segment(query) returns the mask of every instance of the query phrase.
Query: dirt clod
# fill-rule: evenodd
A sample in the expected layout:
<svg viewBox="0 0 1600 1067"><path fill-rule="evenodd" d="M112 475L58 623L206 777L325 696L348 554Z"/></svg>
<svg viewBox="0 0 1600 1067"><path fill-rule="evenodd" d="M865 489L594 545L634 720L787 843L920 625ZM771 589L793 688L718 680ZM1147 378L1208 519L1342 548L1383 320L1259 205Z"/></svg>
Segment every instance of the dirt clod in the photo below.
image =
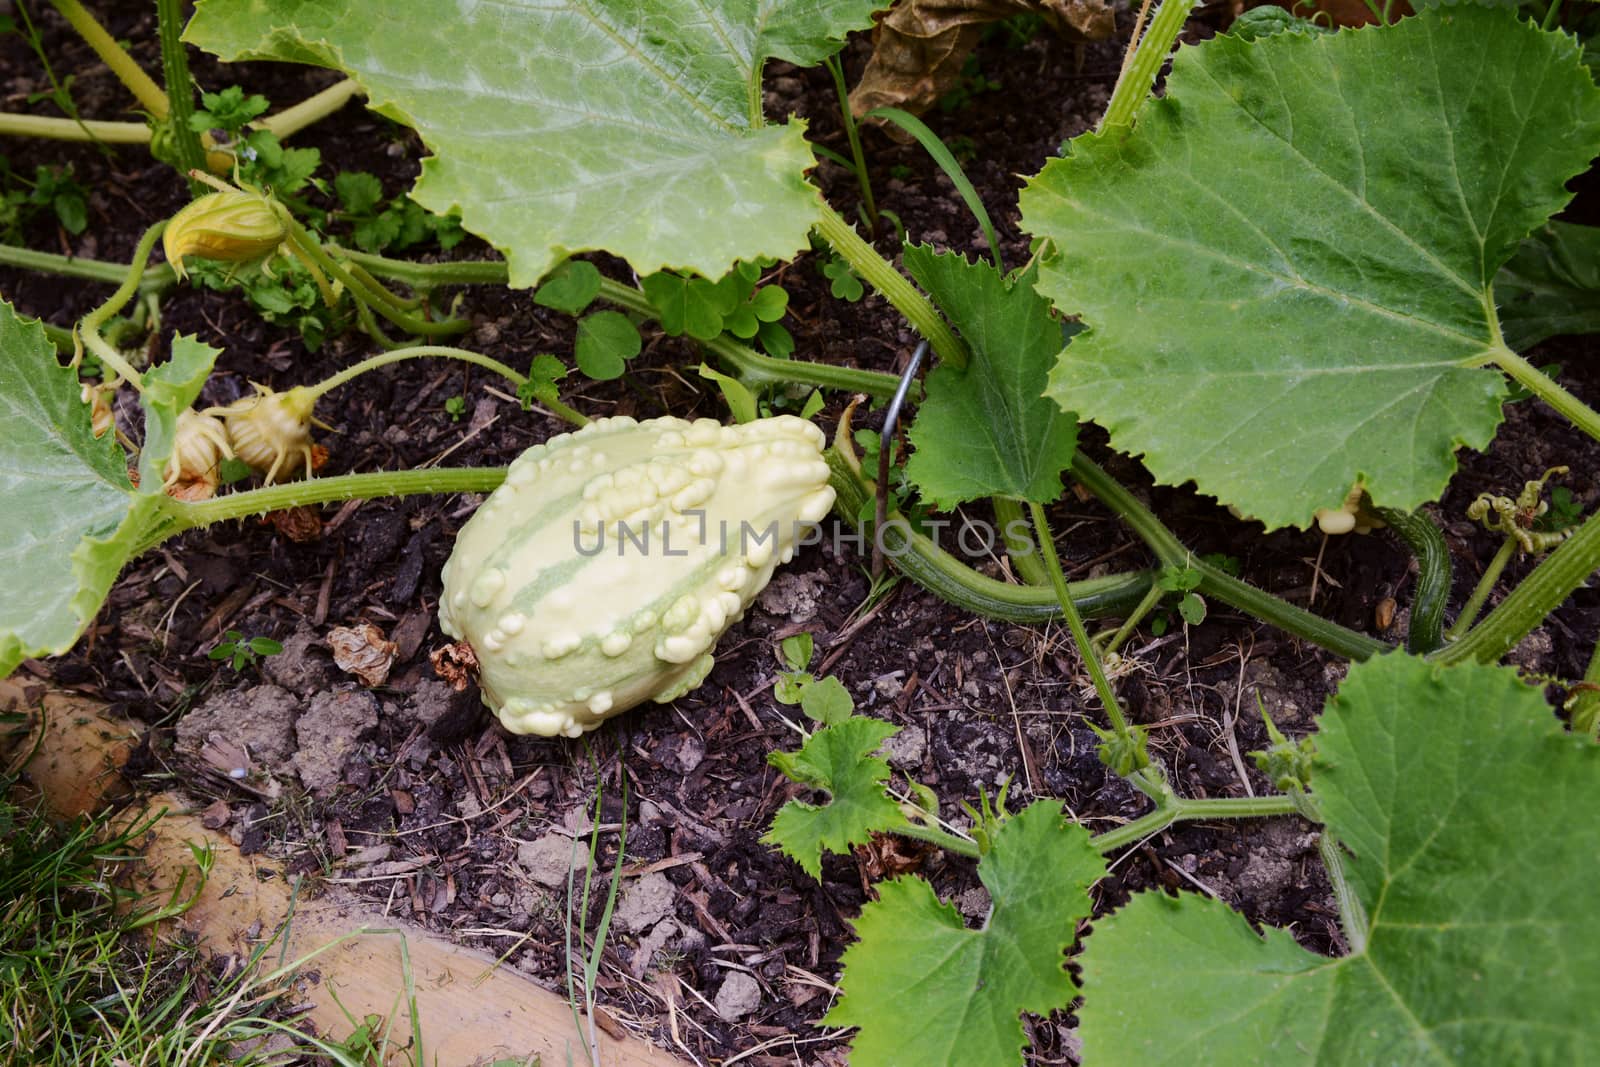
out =
<svg viewBox="0 0 1600 1067"><path fill-rule="evenodd" d="M671 915L673 911L676 891L672 883L661 872L651 872L642 876L624 888L613 920L618 929L625 933L639 933Z"/></svg>
<svg viewBox="0 0 1600 1067"><path fill-rule="evenodd" d="M282 651L261 660L262 674L271 682L303 697L308 697L331 686L334 674L328 651L314 630L303 624L282 642Z"/></svg>
<svg viewBox="0 0 1600 1067"><path fill-rule="evenodd" d="M580 844L575 849L573 839L560 834L549 834L534 841L520 845L517 851L517 861L534 881L547 887L564 889L568 885L569 872L575 880L581 879L589 864L589 850Z"/></svg>
<svg viewBox="0 0 1600 1067"><path fill-rule="evenodd" d="M216 694L180 720L176 729L178 751L196 756L212 734L218 733L244 748L254 761L270 769L286 762L294 749L295 720L301 703L292 693L276 685L265 684Z"/></svg>
<svg viewBox="0 0 1600 1067"><path fill-rule="evenodd" d="M714 999L714 1005L718 1014L724 1021L735 1022L757 1010L761 1002L761 989L756 980L744 971L733 971L723 982Z"/></svg>
<svg viewBox="0 0 1600 1067"><path fill-rule="evenodd" d="M292 763L306 789L314 791L329 789L341 783L345 761L358 750L360 740L379 724L378 701L366 691L342 691L319 694L295 724L295 734L298 745Z"/></svg>

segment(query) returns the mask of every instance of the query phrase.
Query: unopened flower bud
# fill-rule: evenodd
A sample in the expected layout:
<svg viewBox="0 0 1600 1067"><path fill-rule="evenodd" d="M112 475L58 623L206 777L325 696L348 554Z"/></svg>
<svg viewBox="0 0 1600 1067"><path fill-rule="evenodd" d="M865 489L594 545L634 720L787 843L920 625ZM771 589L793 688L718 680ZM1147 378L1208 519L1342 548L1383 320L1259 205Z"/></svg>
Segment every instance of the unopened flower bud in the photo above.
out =
<svg viewBox="0 0 1600 1067"><path fill-rule="evenodd" d="M285 240L287 232L283 222L265 196L254 192L230 190L208 194L193 201L172 217L163 235L163 245L166 257L180 277L185 276L184 257L194 256L240 265L261 261L270 255Z"/></svg>

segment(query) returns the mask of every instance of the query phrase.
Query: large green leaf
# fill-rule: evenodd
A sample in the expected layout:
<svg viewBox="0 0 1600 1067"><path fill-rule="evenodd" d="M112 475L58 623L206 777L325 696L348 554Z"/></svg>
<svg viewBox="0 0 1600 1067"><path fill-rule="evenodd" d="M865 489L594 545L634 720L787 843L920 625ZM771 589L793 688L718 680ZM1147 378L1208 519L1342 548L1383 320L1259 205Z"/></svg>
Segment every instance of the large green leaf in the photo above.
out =
<svg viewBox="0 0 1600 1067"><path fill-rule="evenodd" d="M999 825L991 849L978 864L978 875L991 896L992 912L982 930L969 929L954 908L939 902L926 882L909 876L878 885L878 900L867 904L854 924L858 940L843 955L842 997L824 1020L831 1025L857 1026L850 1059L852 1067L1015 1067L1025 1042L1019 1015L1023 1010L1043 1014L1070 1004L1076 987L1065 969L1065 952L1076 937L1076 923L1091 912L1087 888L1107 872L1084 829L1063 819L1059 802L1039 801Z"/></svg>
<svg viewBox="0 0 1600 1067"><path fill-rule="evenodd" d="M1495 295L1507 345L1520 352L1553 335L1600 333L1600 228L1553 221L1524 241L1496 278Z"/></svg>
<svg viewBox="0 0 1600 1067"><path fill-rule="evenodd" d="M60 366L39 322L19 318L10 304L0 301L0 418L6 429L0 436L0 596L0 677L7 675L25 658L68 650L99 607L127 556L118 535L129 519L135 495L127 473L126 456L110 434L95 439L88 406L82 400L76 371Z"/></svg>
<svg viewBox="0 0 1600 1067"><path fill-rule="evenodd" d="M1070 464L1076 441L1076 419L1043 395L1049 368L1063 341L1063 327L1052 316L1048 302L1034 292L1032 271L1008 280L991 264L970 262L956 253L938 253L928 246L910 245L904 250L904 267L933 298L968 344L972 356L966 369L942 364L931 372L910 438L916 450L907 464L907 475L930 501L947 511L968 500L999 494L1048 504L1062 492L1061 472Z"/></svg>
<svg viewBox="0 0 1600 1067"><path fill-rule="evenodd" d="M1080 1013L1086 1062L1101 1064L1574 1064L1599 1062L1593 999L1600 968L1600 914L1593 897L1600 869L1600 823L1590 816L1600 795L1600 748L1564 732L1539 694L1506 668L1475 665L1440 668L1398 652L1354 666L1320 721L1314 791L1329 832L1350 851L1344 868L1370 923L1365 947L1334 961L1302 949L1285 930L1258 935L1243 917L1210 898L1142 893L1091 932L1082 958L1085 1003Z"/></svg>
<svg viewBox="0 0 1600 1067"><path fill-rule="evenodd" d="M1563 182L1587 167L1600 142L1600 97L1571 37L1540 31L1507 12L1469 6L1439 9L1389 26L1314 36L1281 33L1252 43L1226 36L1178 52L1164 97L1145 106L1135 127L1080 137L1023 190L1024 227L1053 241L1058 253L1041 268L1040 288L1064 313L1081 314L1092 329L1067 347L1051 380L1051 395L1064 407L1107 427L1116 446L1138 454L1162 482L1187 481L1275 527L1307 524L1318 507L1338 507L1353 484L1361 480L1377 503L1405 510L1438 497L1455 467L1454 447L1487 445L1500 421L1505 379L1478 363L1500 350L1488 285L1521 239L1569 200Z"/></svg>
<svg viewBox="0 0 1600 1067"><path fill-rule="evenodd" d="M506 253L512 285L530 286L563 256L596 248L624 257L642 275L672 266L719 278L740 258L788 257L804 246L819 203L802 173L814 163L799 121L771 127L751 118L759 113L761 65L774 56L808 66L833 53L849 30L865 28L882 0L507 0L491 4L400 0L379 4L339 0L201 0L184 38L227 59L262 58L308 62L344 70L359 81L376 110L416 128L432 152L412 196L438 213L459 208L464 225Z"/></svg>

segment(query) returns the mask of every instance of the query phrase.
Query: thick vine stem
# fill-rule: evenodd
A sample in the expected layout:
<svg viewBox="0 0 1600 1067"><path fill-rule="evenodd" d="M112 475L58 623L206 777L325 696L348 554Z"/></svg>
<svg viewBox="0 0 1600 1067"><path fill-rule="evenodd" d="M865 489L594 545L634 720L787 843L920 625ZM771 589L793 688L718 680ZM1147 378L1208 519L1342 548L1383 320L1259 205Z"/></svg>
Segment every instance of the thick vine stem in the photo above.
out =
<svg viewBox="0 0 1600 1067"><path fill-rule="evenodd" d="M132 94L143 108L159 119L166 119L168 112L168 95L129 55L78 0L52 0L53 5Z"/></svg>
<svg viewBox="0 0 1600 1067"><path fill-rule="evenodd" d="M1006 497L996 496L991 499L997 525L1006 548L1007 557L1018 576L1027 584L1042 586L1050 584L1050 578L1039 552L1031 537L1021 533L1021 526L1027 522L1020 502Z"/></svg>
<svg viewBox="0 0 1600 1067"><path fill-rule="evenodd" d="M1502 344L1490 355L1490 360L1521 385L1566 418L1592 438L1600 441L1600 414L1523 358Z"/></svg>
<svg viewBox="0 0 1600 1067"><path fill-rule="evenodd" d="M1130 492L1080 451L1074 454L1071 470L1075 478L1131 527L1163 565L1197 570L1201 576L1200 591L1328 650L1357 661L1388 650L1389 645L1322 618L1229 575L1191 553L1157 517L1142 505Z"/></svg>
<svg viewBox="0 0 1600 1067"><path fill-rule="evenodd" d="M1588 517L1573 535L1549 554L1475 627L1459 639L1431 655L1430 659L1446 664L1473 661L1489 663L1500 659L1537 626L1600 568L1600 512Z"/></svg>
<svg viewBox="0 0 1600 1067"><path fill-rule="evenodd" d="M167 496L161 503L174 523L160 539L191 528L306 505L410 495L492 491L504 481L506 468L447 468L344 474L276 484L188 503Z"/></svg>
<svg viewBox="0 0 1600 1067"><path fill-rule="evenodd" d="M1113 91L1112 97L1098 127L1101 131L1114 126L1131 124L1135 114L1150 92L1158 72L1165 61L1194 4L1192 0L1163 0L1146 33L1134 47L1132 58L1125 66Z"/></svg>
<svg viewBox="0 0 1600 1067"><path fill-rule="evenodd" d="M1443 644L1443 618L1451 588L1452 572L1448 548L1438 527L1420 511L1414 513L1379 507L1377 513L1408 547L1417 561L1418 575L1413 598L1406 644L1408 652L1424 656Z"/></svg>
<svg viewBox="0 0 1600 1067"><path fill-rule="evenodd" d="M1295 798L1285 795L1269 795L1258 797L1191 799L1172 798L1164 805L1120 827L1092 837L1090 842L1099 852L1108 853L1134 843L1179 822L1199 820L1265 817L1299 814L1303 812Z"/></svg>
<svg viewBox="0 0 1600 1067"><path fill-rule="evenodd" d="M918 533L897 513L876 536L858 517L872 497L853 456L835 446L825 454L834 476L829 480L838 495L834 511L854 528L882 540L887 555L899 572L946 601L989 618L1026 623L1060 620L1062 616L1056 592L1048 587L1015 585L984 576L941 549L930 539ZM1086 618L1122 614L1140 599L1153 580L1151 572L1136 572L1069 583L1068 588L1077 610Z"/></svg>
<svg viewBox="0 0 1600 1067"><path fill-rule="evenodd" d="M270 132L280 139L286 138L336 112L362 91L357 83L347 78L307 98L299 103L261 119L256 125Z"/></svg>
<svg viewBox="0 0 1600 1067"><path fill-rule="evenodd" d="M964 368L969 360L966 347L955 335L932 303L855 231L854 227L823 200L819 192L820 214L815 226L818 233L863 279L888 300L930 345L941 360L957 368Z"/></svg>
<svg viewBox="0 0 1600 1067"><path fill-rule="evenodd" d="M1341 920L1341 926L1352 954L1358 955L1365 950L1369 928L1367 913L1346 874L1341 847L1325 829L1318 837L1318 850L1329 876Z"/></svg>
<svg viewBox="0 0 1600 1067"><path fill-rule="evenodd" d="M79 257L72 257L9 245L0 244L0 265L115 285L120 285L130 272L130 264L114 263ZM176 275L170 264L160 263L145 271L137 284L137 292L141 295L163 292L176 283Z"/></svg>
<svg viewBox="0 0 1600 1067"><path fill-rule="evenodd" d="M165 119L177 156L180 170L185 172L207 166L207 154L198 134L190 127L190 118L194 115L193 85L181 36L184 24L181 0L157 0L158 26L168 109ZM197 187L191 183L191 191Z"/></svg>
<svg viewBox="0 0 1600 1067"><path fill-rule="evenodd" d="M0 113L0 136L26 137L64 141L113 144L148 144L150 140L150 128L144 123L62 118L47 116Z"/></svg>

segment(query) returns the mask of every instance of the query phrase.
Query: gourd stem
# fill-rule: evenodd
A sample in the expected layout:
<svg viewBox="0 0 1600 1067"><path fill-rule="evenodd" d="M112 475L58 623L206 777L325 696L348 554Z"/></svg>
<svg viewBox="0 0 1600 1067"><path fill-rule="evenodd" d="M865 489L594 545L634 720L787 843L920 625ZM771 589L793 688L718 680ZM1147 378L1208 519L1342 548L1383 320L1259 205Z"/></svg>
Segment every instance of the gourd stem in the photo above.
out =
<svg viewBox="0 0 1600 1067"><path fill-rule="evenodd" d="M506 365L492 358L467 350L449 346L420 345L401 348L367 358L307 388L312 399L317 398L362 374L380 367L415 358L431 357L455 359L482 367L509 380L519 388L527 382L527 378Z"/></svg>
<svg viewBox="0 0 1600 1067"><path fill-rule="evenodd" d="M908 821L896 827L891 831L897 835L931 843L947 851L973 859L981 859L981 851L977 843L969 839L952 834L937 828Z"/></svg>
<svg viewBox="0 0 1600 1067"><path fill-rule="evenodd" d="M286 138L336 112L361 91L356 81L346 78L300 102L261 120L256 124L281 139Z"/></svg>
<svg viewBox="0 0 1600 1067"><path fill-rule="evenodd" d="M1417 561L1418 573L1412 604L1406 642L1407 651L1424 656L1443 644L1443 618L1452 583L1452 573L1448 548L1438 527L1421 511L1409 512L1379 507L1377 513L1408 547Z"/></svg>
<svg viewBox="0 0 1600 1067"><path fill-rule="evenodd" d="M334 260L281 203L273 202L274 209L288 230L293 247L317 266L344 284L354 299L366 302L375 311L396 326L420 336L450 335L465 332L471 325L465 320L451 320L443 322L433 322L396 310L391 301L398 300L391 293L387 299L378 292L378 288L361 280Z"/></svg>
<svg viewBox="0 0 1600 1067"><path fill-rule="evenodd" d="M1352 955L1359 955L1365 950L1369 929L1368 917L1358 896L1345 871L1344 857L1339 844L1325 828L1318 836L1318 851L1329 876L1344 933Z"/></svg>
<svg viewBox="0 0 1600 1067"><path fill-rule="evenodd" d="M1125 488L1080 451L1074 454L1071 470L1075 478L1123 520L1141 538L1163 566L1193 569L1201 574L1199 591L1335 653L1360 661L1388 649L1387 644L1324 619L1225 573L1219 568L1193 555L1182 542Z"/></svg>
<svg viewBox="0 0 1600 1067"><path fill-rule="evenodd" d="M1035 544L1025 531L1026 520L1020 502L1007 497L995 496L991 501L1001 537L1006 547L1008 560L1020 579L1028 584L1041 586L1050 585L1050 577Z"/></svg>
<svg viewBox="0 0 1600 1067"><path fill-rule="evenodd" d="M358 264L351 263L345 268L391 308L399 313L406 313L418 309L421 305L421 300L416 298L402 298L377 281L365 268Z"/></svg>
<svg viewBox="0 0 1600 1067"><path fill-rule="evenodd" d="M142 107L158 119L165 119L168 114L168 99L166 93L129 55L78 0L52 0L52 4L139 102Z"/></svg>
<svg viewBox="0 0 1600 1067"><path fill-rule="evenodd" d="M306 505L407 495L493 491L505 478L506 468L450 468L356 473L309 479L266 486L197 502L183 502L167 496L163 501L164 508L175 524L162 532L156 543L185 529Z"/></svg>
<svg viewBox="0 0 1600 1067"><path fill-rule="evenodd" d="M207 166L207 154L198 134L189 124L194 112L194 88L181 35L183 30L182 0L157 0L158 27L168 110L164 118L181 173L199 169ZM191 193L197 192L198 186L191 180Z"/></svg>
<svg viewBox="0 0 1600 1067"><path fill-rule="evenodd" d="M1502 344L1490 355L1490 360L1521 385L1569 420L1590 437L1600 440L1600 414L1523 358Z"/></svg>
<svg viewBox="0 0 1600 1067"><path fill-rule="evenodd" d="M1164 0L1143 37L1133 47L1132 58L1124 65L1098 129L1131 124L1137 111L1149 94L1159 71L1184 25L1194 0Z"/></svg>
<svg viewBox="0 0 1600 1067"><path fill-rule="evenodd" d="M150 127L142 123L63 118L47 116L0 113L0 136L27 137L63 141L114 144L148 144L150 140Z"/></svg>
<svg viewBox="0 0 1600 1067"><path fill-rule="evenodd" d="M1128 725L1093 644L1090 639L1068 589L1045 512L1039 503L1029 500L1028 505L1043 562L1073 640L1088 670L1096 690L1117 735L1132 740Z"/></svg>
<svg viewBox="0 0 1600 1067"><path fill-rule="evenodd" d="M966 349L931 302L855 231L854 227L831 207L819 194L817 198L820 212L815 228L820 236L869 284L889 301L929 344L942 361L956 368L964 368L969 360Z"/></svg>
<svg viewBox="0 0 1600 1067"><path fill-rule="evenodd" d="M1507 653L1600 568L1600 511L1586 520L1571 537L1560 545L1543 560L1473 629L1428 658L1447 664L1469 661L1494 662Z"/></svg>
<svg viewBox="0 0 1600 1067"><path fill-rule="evenodd" d="M130 264L106 262L88 258L67 256L9 245L0 244L0 265L115 285L120 285L130 272ZM138 293L143 294L164 290L175 283L177 276L169 264L161 263L149 268L137 283Z"/></svg>
<svg viewBox="0 0 1600 1067"><path fill-rule="evenodd" d="M148 259L167 224L167 220L160 220L147 229L139 241L122 283L106 301L83 317L79 327L83 343L107 366L124 379L138 391L142 392L142 376L128 361L99 335L99 328L123 307L137 292Z"/></svg>
<svg viewBox="0 0 1600 1067"><path fill-rule="evenodd" d="M393 259L328 243L323 247L344 259L362 266L374 276L404 283L413 289L424 289L446 285L507 285L509 277L507 264L503 261L465 261L438 263L418 263Z"/></svg>
<svg viewBox="0 0 1600 1067"><path fill-rule="evenodd" d="M982 575L945 552L895 512L878 534L869 523L859 519L872 496L871 487L865 483L849 443L847 430L824 455L833 472L830 483L837 493L835 512L864 536L882 540L886 554L899 572L947 602L990 618L1034 624L1061 618L1060 607L1053 589L1007 583ZM1069 583L1069 590L1080 613L1087 617L1122 614L1144 594L1153 579L1149 572L1133 572Z"/></svg>
<svg viewBox="0 0 1600 1067"><path fill-rule="evenodd" d="M1458 639L1468 632L1518 547L1517 539L1507 535L1492 558L1457 617L1445 635L1447 639L1453 641Z"/></svg>
<svg viewBox="0 0 1600 1067"><path fill-rule="evenodd" d="M1184 799L1173 796L1162 806L1120 827L1092 837L1090 842L1100 853L1108 853L1137 842L1178 822L1213 819L1253 818L1300 814L1304 810L1296 798L1286 795L1269 795L1259 797Z"/></svg>

